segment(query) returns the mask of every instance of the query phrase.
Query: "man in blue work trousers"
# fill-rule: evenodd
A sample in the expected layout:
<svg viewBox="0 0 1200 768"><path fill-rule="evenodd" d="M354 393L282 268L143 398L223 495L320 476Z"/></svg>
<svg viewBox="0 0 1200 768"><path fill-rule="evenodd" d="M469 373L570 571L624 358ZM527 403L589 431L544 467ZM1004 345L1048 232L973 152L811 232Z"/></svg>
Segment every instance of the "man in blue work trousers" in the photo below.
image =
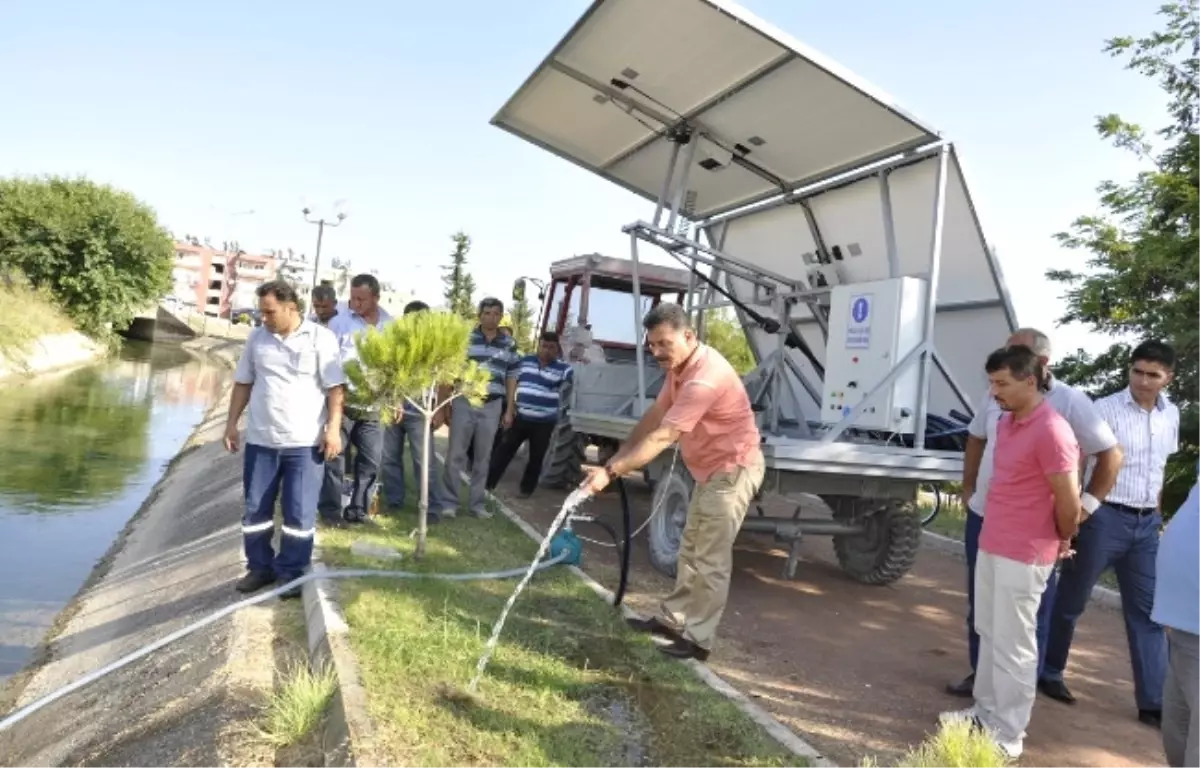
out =
<svg viewBox="0 0 1200 768"><path fill-rule="evenodd" d="M1049 644L1039 686L1045 695L1071 705L1076 700L1063 680L1076 625L1101 574L1112 566L1118 581L1132 667L1139 721L1154 727L1161 725L1162 695L1166 665L1166 642L1162 627L1151 620L1155 582L1155 567L1161 524L1161 494L1167 458L1179 448L1180 410L1165 397L1164 389L1172 381L1176 359L1175 351L1163 342L1149 341L1133 349L1129 365L1129 384L1124 390L1096 401L1096 408L1115 433L1124 451L1124 462L1115 483L1080 528L1075 545L1077 555L1063 566L1058 597L1051 616Z"/></svg>
<svg viewBox="0 0 1200 768"><path fill-rule="evenodd" d="M225 448L232 453L239 449L238 420L247 411L243 477L245 505L242 528L248 571L236 586L238 592L254 592L277 581L295 580L309 567L314 541L318 497L323 482L325 462L339 456L344 377L336 335L325 328L302 317L295 288L283 281L270 281L256 289L263 323L252 331L236 368L224 439ZM272 548L275 502L281 494L283 518L279 556ZM295 587L281 596L298 597L300 590Z"/></svg>
<svg viewBox="0 0 1200 768"><path fill-rule="evenodd" d="M964 540L967 568L969 662L973 671L960 681L949 684L946 691L957 696L972 697L980 640L974 624L976 560L986 507L986 501L992 475L997 423L1002 413L994 398L987 394L969 426L963 473L963 498L968 509ZM1043 395L1047 403L1068 422L1078 442L1082 455L1094 458L1095 468L1082 495L1083 506L1095 508L1114 483L1122 460L1121 448L1111 430L1097 412L1091 399L1084 393L1058 380L1046 369L1046 377L1042 384ZM1037 615L1038 667L1040 673L1046 651L1051 612L1056 596L1057 571L1052 571L1043 593ZM1022 328L1011 335L1007 342L1009 346L1022 345L1031 348L1045 368L1052 354L1049 337L1036 329Z"/></svg>

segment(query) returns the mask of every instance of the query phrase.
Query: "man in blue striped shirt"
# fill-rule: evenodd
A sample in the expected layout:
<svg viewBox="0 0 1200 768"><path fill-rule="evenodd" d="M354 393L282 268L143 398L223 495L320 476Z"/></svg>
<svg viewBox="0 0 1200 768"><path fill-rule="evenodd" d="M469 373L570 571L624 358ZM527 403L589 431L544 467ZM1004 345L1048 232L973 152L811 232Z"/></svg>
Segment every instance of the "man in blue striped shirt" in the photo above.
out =
<svg viewBox="0 0 1200 768"><path fill-rule="evenodd" d="M528 498L535 490L542 466L560 411L562 390L571 379L572 368L560 359L561 350L558 335L553 332L544 332L540 338L538 354L524 357L519 362L515 402L510 400L505 419L506 429L499 445L492 455L487 484L489 490L494 489L523 442L529 441L529 456L519 486L520 498Z"/></svg>
<svg viewBox="0 0 1200 768"><path fill-rule="evenodd" d="M447 459L442 475L442 489L438 495L441 506L436 512L440 518L454 518L460 493L461 475L468 467L468 450L473 441L477 449L470 461L470 476L468 508L472 515L483 518L492 516L485 506L486 485L491 453L488 449L492 446L503 416L504 397L510 403L515 401L516 378L519 361L515 339L500 332L499 327L503 312L503 302L490 296L479 303L479 324L471 333L468 348L468 358L490 372L491 377L485 402L476 408L464 398L456 397L450 407L450 433Z"/></svg>

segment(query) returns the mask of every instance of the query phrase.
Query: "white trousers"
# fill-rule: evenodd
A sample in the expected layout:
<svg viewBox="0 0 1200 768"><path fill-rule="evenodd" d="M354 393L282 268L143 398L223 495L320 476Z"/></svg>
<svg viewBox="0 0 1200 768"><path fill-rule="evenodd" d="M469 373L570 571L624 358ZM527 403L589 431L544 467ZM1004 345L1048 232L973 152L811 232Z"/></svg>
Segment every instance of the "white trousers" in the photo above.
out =
<svg viewBox="0 0 1200 768"><path fill-rule="evenodd" d="M1036 696L1038 654L1036 633L1038 606L1054 565L1032 565L991 554L981 550L978 555L975 573L975 628L980 637L980 653L973 690L977 715L982 723L1003 743L1022 744Z"/></svg>

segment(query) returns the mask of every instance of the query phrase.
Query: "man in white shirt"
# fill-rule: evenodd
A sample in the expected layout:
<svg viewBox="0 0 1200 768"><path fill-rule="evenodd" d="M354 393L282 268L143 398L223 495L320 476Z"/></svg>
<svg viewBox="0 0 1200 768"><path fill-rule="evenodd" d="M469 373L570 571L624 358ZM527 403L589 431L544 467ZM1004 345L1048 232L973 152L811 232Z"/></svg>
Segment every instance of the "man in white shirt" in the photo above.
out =
<svg viewBox="0 0 1200 768"><path fill-rule="evenodd" d="M968 438L964 460L963 493L968 509L964 540L967 568L968 614L967 618L969 655L972 672L962 680L947 686L947 691L955 696L972 697L973 693L980 641L975 628L975 567L987 496L993 470L993 457L996 440L996 424L1003 412L989 393L985 395L968 428ZM1091 399L1084 393L1054 378L1047 370L1047 380L1043 383L1045 400L1068 422L1079 444L1081 454L1095 459L1096 467L1083 495L1083 505L1098 504L1115 480L1122 460L1121 449L1112 431L1096 411ZM1051 572L1037 613L1038 667L1040 672L1049 633L1049 618L1056 596L1057 570ZM1035 329L1022 327L1007 340L1008 346L1021 345L1030 347L1046 367L1052 353L1049 337Z"/></svg>
<svg viewBox="0 0 1200 768"><path fill-rule="evenodd" d="M349 501L343 511L343 487L348 462L339 459L327 462L319 507L323 520L335 524L344 519L346 523L359 524L366 522L379 474L383 450L383 435L377 408L346 404L341 422L341 439L348 449L353 447L353 484L349 493ZM357 358L355 336L371 327L381 329L393 320L392 316L379 306L380 285L376 277L370 274L360 274L351 279L350 297L346 311L340 311L330 320L328 328L337 336L343 365Z"/></svg>
<svg viewBox="0 0 1200 768"><path fill-rule="evenodd" d="M270 281L256 289L264 324L251 332L237 366L224 438L225 449L235 453L239 448L238 420L249 405L246 429L243 478L246 507L241 525L249 572L236 584L240 592L253 592L278 580L287 582L300 576L310 564L324 461L335 459L341 450L340 423L344 377L336 337L324 327L302 318L295 289L285 281ZM272 547L276 499L281 495L283 519L278 557ZM298 587L282 595L291 598L300 595Z"/></svg>
<svg viewBox="0 0 1200 768"><path fill-rule="evenodd" d="M1052 613L1049 645L1039 686L1044 694L1068 704L1075 700L1063 679L1077 620L1084 611L1091 592L1103 571L1112 566L1118 578L1132 666L1139 720L1151 726L1161 726L1162 695L1166 669L1166 641L1162 628L1151 619L1161 516L1161 494L1167 458L1179 448L1180 417L1178 408L1167 400L1164 390L1173 378L1176 356L1173 348L1161 342L1151 341L1139 345L1131 354L1128 388L1095 402L1097 410L1111 427L1124 449L1125 460L1116 481L1099 506L1081 526L1076 542L1077 555L1063 567L1058 597Z"/></svg>

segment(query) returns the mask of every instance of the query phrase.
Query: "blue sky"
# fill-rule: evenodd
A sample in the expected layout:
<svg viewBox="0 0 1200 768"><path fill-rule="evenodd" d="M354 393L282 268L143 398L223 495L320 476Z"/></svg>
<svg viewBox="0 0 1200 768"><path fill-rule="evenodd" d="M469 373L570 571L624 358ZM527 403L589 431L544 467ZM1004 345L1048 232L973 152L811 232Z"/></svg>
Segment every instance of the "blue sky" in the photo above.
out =
<svg viewBox="0 0 1200 768"><path fill-rule="evenodd" d="M462 227L475 239L472 267L481 290L506 296L516 274L543 275L550 261L593 250L624 256L628 245L619 227L647 214L649 204L487 124L489 119L589 4L589 0L398 2L152 2L148 0L6 0L0 7L0 173L81 174L126 188L154 207L173 231L240 239L246 245L311 251L316 229L302 221L300 207L329 210L343 199L350 218L326 237L325 255L348 257L428 299L439 299L438 268L450 250L449 234ZM1157 3L1132 0L1019 0L1003 3L775 0L744 0L744 6L892 94L900 104L956 141L989 240L996 244L1022 323L1050 327L1063 307L1041 275L1049 264L1081 263L1083 256L1060 250L1050 236L1096 206L1095 185L1104 178L1130 178L1138 166L1097 139L1092 127L1096 115L1114 111L1154 129L1163 122L1162 99L1155 86L1100 52L1106 37L1152 31ZM1086 334L1066 329L1056 334L1059 349L1088 343Z"/></svg>

